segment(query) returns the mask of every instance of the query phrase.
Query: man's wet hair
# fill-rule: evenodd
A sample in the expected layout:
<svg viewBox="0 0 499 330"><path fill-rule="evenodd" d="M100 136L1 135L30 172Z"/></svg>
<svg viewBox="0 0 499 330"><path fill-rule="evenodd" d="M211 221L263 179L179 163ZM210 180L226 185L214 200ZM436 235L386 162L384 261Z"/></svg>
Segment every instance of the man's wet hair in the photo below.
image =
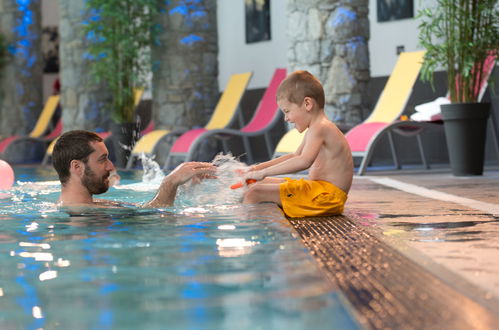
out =
<svg viewBox="0 0 499 330"><path fill-rule="evenodd" d="M323 86L316 77L307 71L299 70L290 74L280 85L277 91L277 100L284 99L294 104L301 105L305 97L309 97L315 100L319 108L323 109L325 105L325 98Z"/></svg>
<svg viewBox="0 0 499 330"><path fill-rule="evenodd" d="M53 166L58 174L61 184L65 184L70 176L70 165L72 160L79 160L87 164L89 155L96 150L89 144L92 142L102 142L103 140L100 136L93 132L82 130L74 130L62 134L58 139L54 147L52 158Z"/></svg>

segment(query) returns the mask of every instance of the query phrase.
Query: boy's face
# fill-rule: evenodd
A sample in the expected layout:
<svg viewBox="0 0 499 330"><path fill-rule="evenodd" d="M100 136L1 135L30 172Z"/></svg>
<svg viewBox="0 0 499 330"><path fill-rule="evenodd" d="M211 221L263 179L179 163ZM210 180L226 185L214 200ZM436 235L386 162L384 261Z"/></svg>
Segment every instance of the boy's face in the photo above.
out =
<svg viewBox="0 0 499 330"><path fill-rule="evenodd" d="M308 123L306 119L307 117L307 113L306 100L303 101L301 105L296 104L289 101L285 98L281 98L276 102L283 113L285 121L294 124L295 128L301 133L308 127Z"/></svg>

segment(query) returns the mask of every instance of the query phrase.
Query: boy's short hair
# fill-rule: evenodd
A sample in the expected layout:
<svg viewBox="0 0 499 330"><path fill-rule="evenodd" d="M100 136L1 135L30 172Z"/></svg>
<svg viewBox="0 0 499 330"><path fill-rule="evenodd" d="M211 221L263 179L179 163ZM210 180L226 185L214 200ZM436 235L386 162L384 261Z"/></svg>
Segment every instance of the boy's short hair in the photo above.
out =
<svg viewBox="0 0 499 330"><path fill-rule="evenodd" d="M321 109L325 107L325 98L323 86L316 77L307 71L299 70L290 74L280 85L277 91L277 100L281 99L285 99L292 103L301 105L305 97L309 97L315 100L318 105Z"/></svg>
<svg viewBox="0 0 499 330"><path fill-rule="evenodd" d="M102 142L103 140L100 136L93 132L82 130L73 130L65 133L60 136L55 144L52 156L52 162L54 168L58 174L61 184L66 183L70 176L69 168L72 160L80 160L86 163L90 154L96 150L90 145L90 142Z"/></svg>

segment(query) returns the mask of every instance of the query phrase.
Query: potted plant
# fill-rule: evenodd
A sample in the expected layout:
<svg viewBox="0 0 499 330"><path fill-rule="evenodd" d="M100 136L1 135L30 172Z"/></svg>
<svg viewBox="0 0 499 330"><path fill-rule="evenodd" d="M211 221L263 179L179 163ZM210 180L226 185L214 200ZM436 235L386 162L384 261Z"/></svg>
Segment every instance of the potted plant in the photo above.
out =
<svg viewBox="0 0 499 330"><path fill-rule="evenodd" d="M447 78L448 90L451 104L441 106L449 155L453 174L457 176L466 175L481 175L483 170L486 130L487 121L490 110L490 104L478 103L479 93L484 82L485 67L490 57L495 58L499 47L498 12L497 0L435 0L435 7L423 9L419 15L421 22L419 26L419 41L426 49L422 71L422 80L433 81L433 73L440 68L444 68L447 72Z"/></svg>
<svg viewBox="0 0 499 330"><path fill-rule="evenodd" d="M86 57L90 60L91 73L97 83L104 83L112 93L111 103L106 106L111 111L113 148L117 167L124 167L134 139L138 135L134 131L136 126L135 119L135 91L144 87L151 68L150 53L150 46L155 36L155 15L157 11L157 0L86 0L88 16L84 29L88 45Z"/></svg>

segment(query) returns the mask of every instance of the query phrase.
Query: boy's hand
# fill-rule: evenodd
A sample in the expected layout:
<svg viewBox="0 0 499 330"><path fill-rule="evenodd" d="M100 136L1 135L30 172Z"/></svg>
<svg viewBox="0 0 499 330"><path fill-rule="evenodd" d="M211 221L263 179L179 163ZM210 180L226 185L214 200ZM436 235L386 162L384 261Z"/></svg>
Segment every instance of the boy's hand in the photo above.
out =
<svg viewBox="0 0 499 330"><path fill-rule="evenodd" d="M245 174L244 178L245 180L252 179L259 181L265 178L265 175L263 170L259 170L261 171L251 171Z"/></svg>

